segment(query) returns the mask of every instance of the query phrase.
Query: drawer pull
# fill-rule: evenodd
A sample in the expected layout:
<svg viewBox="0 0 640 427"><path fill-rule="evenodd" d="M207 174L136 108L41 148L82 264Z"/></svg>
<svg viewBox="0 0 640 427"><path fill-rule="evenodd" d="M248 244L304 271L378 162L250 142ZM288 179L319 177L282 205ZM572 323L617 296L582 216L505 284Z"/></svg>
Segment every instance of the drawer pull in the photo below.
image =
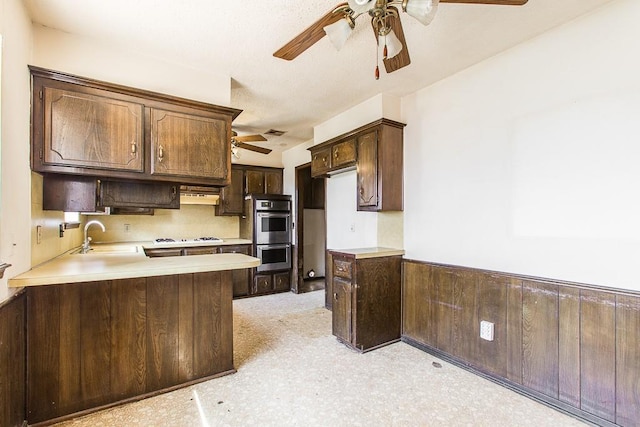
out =
<svg viewBox="0 0 640 427"><path fill-rule="evenodd" d="M333 296L334 296L334 300L336 300L337 302L338 298L338 294L336 293L334 293Z"/></svg>

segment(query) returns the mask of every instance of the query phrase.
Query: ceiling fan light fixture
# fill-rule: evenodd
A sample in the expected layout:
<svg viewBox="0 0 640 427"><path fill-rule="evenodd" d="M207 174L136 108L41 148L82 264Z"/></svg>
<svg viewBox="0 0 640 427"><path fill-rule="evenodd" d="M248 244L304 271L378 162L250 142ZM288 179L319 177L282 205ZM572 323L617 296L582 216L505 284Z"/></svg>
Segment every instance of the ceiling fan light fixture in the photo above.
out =
<svg viewBox="0 0 640 427"><path fill-rule="evenodd" d="M376 0L348 0L349 8L353 10L357 14L362 14L367 12L376 5Z"/></svg>
<svg viewBox="0 0 640 427"><path fill-rule="evenodd" d="M323 28L325 32L329 38L331 42L338 51L342 48L351 34L354 27L353 22L349 20L349 17L345 17L345 19L341 19Z"/></svg>
<svg viewBox="0 0 640 427"><path fill-rule="evenodd" d="M385 35L379 35L379 45L383 47L383 49L386 44L387 50L385 59L392 58L399 54L403 47L402 42L398 38L393 30L389 30L389 32Z"/></svg>
<svg viewBox="0 0 640 427"><path fill-rule="evenodd" d="M424 25L429 25L435 16L439 2L439 0L404 0L402 6L404 11L411 16L419 21Z"/></svg>

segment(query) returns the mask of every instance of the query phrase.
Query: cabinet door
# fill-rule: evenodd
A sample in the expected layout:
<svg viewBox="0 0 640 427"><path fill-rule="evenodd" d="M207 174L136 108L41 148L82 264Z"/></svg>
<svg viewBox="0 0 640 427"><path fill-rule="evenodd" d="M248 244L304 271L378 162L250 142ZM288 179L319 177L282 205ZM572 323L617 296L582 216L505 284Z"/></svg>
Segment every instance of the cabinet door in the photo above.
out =
<svg viewBox="0 0 640 427"><path fill-rule="evenodd" d="M100 183L99 195L100 193L99 206L110 207L135 207L154 208L179 209L180 205L179 194L179 186L176 184L166 183L144 182L104 181Z"/></svg>
<svg viewBox="0 0 640 427"><path fill-rule="evenodd" d="M283 194L283 177L281 171L268 171L264 173L265 181L265 194Z"/></svg>
<svg viewBox="0 0 640 427"><path fill-rule="evenodd" d="M40 153L44 164L53 165L143 172L143 105L110 98L107 92L97 91L101 96L67 90L44 87L44 146Z"/></svg>
<svg viewBox="0 0 640 427"><path fill-rule="evenodd" d="M265 177L263 171L255 170L246 170L245 173L246 188L245 193L248 194L265 194L265 183L264 185Z"/></svg>
<svg viewBox="0 0 640 427"><path fill-rule="evenodd" d="M358 195L358 210L365 208L362 210L375 210L378 202L378 179L377 156L377 132L374 131L358 137L357 142L358 158L357 165Z"/></svg>
<svg viewBox="0 0 640 427"><path fill-rule="evenodd" d="M233 290L233 297L245 296L249 294L250 278L250 270L248 269L232 270ZM238 245L228 246L224 245L219 247L220 253L238 253L250 255L251 245Z"/></svg>
<svg viewBox="0 0 640 427"><path fill-rule="evenodd" d="M316 151L312 151L311 173L312 177L319 176L324 174L330 169L331 165L331 150L328 146L327 148Z"/></svg>
<svg viewBox="0 0 640 427"><path fill-rule="evenodd" d="M268 274L257 274L254 278L254 282L253 293L256 294L265 293L273 291L272 275Z"/></svg>
<svg viewBox="0 0 640 427"><path fill-rule="evenodd" d="M243 188L244 174L243 170L234 168L232 166L231 175L231 182L228 186L221 188L220 193L219 205L216 206L216 215L242 215L243 212L244 202Z"/></svg>
<svg viewBox="0 0 640 427"><path fill-rule="evenodd" d="M333 284L332 321L332 333L340 339L348 343L351 341L352 321L352 308L351 303L352 291L352 287L351 283L338 277L333 277Z"/></svg>
<svg viewBox="0 0 640 427"><path fill-rule="evenodd" d="M158 109L151 109L151 174L157 175L191 177L211 180L212 183L228 183L230 159L227 122L224 118L208 117L192 114L187 114Z"/></svg>
<svg viewBox="0 0 640 427"><path fill-rule="evenodd" d="M332 157L331 161L332 165L332 168L337 168L343 166L348 166L356 161L356 143L355 139L351 139L346 141L339 143L332 147Z"/></svg>
<svg viewBox="0 0 640 427"><path fill-rule="evenodd" d="M290 272L284 272L282 273L276 273L273 278L274 282L274 289L277 291L285 291L290 290Z"/></svg>

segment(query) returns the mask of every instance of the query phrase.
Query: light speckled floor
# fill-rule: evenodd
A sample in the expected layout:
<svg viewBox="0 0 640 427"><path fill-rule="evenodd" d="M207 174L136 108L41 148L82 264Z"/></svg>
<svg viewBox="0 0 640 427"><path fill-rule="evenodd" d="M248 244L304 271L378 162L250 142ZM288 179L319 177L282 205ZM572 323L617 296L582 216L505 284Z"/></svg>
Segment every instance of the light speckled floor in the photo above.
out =
<svg viewBox="0 0 640 427"><path fill-rule="evenodd" d="M141 401L96 413L82 418L58 424L64 426L374 426L581 426L580 422L405 344L398 343L364 354L355 353L336 341L331 334L331 313L323 308L323 290L297 295L288 293L234 301L234 337L236 373ZM440 361L442 368L433 368L432 361Z"/></svg>

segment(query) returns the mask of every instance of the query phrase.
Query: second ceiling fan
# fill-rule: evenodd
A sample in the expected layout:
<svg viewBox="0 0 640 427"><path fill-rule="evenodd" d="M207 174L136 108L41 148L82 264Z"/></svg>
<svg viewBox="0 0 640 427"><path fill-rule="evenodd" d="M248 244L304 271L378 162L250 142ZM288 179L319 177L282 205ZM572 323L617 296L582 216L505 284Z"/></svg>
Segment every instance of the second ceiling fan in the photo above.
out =
<svg viewBox="0 0 640 427"><path fill-rule="evenodd" d="M383 47L383 61L387 74L411 64L410 58L397 6L401 6L401 10L427 26L434 17L439 3L455 3L520 6L525 4L529 0L350 0L346 3L341 3L277 51L273 56L287 60L292 60L328 34L333 45L339 50L344 44L354 28L356 19L363 14L368 14L371 18L371 23L377 43ZM376 65L375 78L379 79L379 69Z"/></svg>
<svg viewBox="0 0 640 427"><path fill-rule="evenodd" d="M263 154L267 154L271 153L272 149L265 148L250 144L247 142L259 142L268 141L265 137L259 134L251 135L247 135L239 136L236 131L232 131L231 143L231 147L232 153L234 157L239 158L238 154L237 149L241 148Z"/></svg>

